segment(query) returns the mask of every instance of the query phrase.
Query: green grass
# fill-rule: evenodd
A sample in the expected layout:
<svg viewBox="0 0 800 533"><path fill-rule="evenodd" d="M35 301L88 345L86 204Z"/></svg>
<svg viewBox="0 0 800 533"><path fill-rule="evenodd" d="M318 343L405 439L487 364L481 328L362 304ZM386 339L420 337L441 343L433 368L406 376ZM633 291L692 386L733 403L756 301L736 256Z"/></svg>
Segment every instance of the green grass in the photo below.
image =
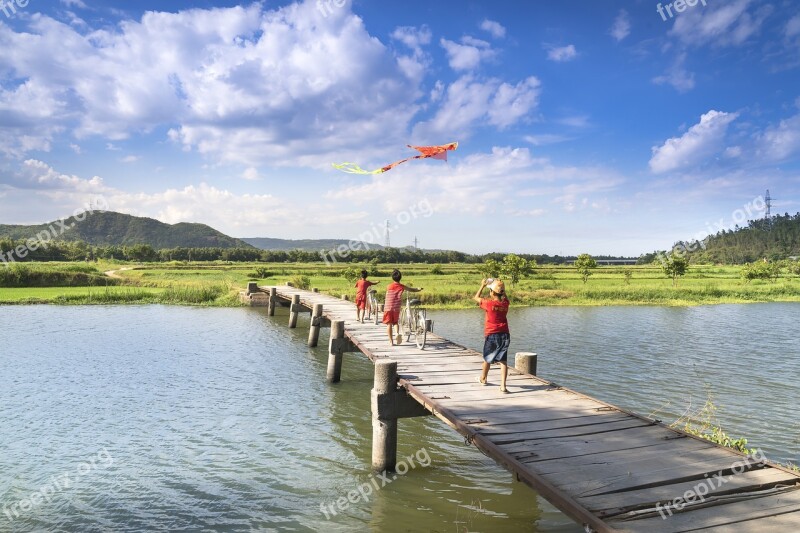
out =
<svg viewBox="0 0 800 533"><path fill-rule="evenodd" d="M70 273L91 276L92 282L107 281L101 272L131 268L117 273L122 279L109 281L120 285L105 287L58 287L0 288L0 303L163 303L193 305L239 306L238 294L251 280L263 285L283 285L289 280L308 277L310 286L337 297L342 294L355 295L354 285L342 276L349 264L293 263L174 263L132 264L102 262L96 265L60 263L28 264L27 268L49 272L55 279ZM688 274L673 287L672 280L666 278L658 267L647 266L625 267L598 267L585 285L572 266L544 266L538 268L535 275L513 286L507 284L508 293L515 305L538 306L658 305L679 306L726 303L800 301L800 281L795 277L783 277L774 282L757 280L746 284L740 277L740 266L692 266ZM437 308L464 308L473 306L471 298L481 281L475 264L442 264L440 274L431 264L381 265L369 279L380 282L379 295L390 281L390 273L395 266L403 272L403 284L425 287L420 295L426 306ZM630 283L626 285L624 271L628 267L633 273ZM257 278L257 269L270 274L268 278Z"/></svg>

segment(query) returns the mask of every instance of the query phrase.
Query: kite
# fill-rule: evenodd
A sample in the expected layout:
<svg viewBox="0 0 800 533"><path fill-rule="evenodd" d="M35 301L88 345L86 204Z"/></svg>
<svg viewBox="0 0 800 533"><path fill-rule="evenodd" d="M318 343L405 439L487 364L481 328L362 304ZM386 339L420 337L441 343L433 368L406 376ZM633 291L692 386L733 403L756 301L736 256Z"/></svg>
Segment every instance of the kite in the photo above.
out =
<svg viewBox="0 0 800 533"><path fill-rule="evenodd" d="M369 175L383 173L405 162L415 159L419 159L432 158L447 161L447 151L456 150L458 146L458 142L454 142L445 145L433 146L417 146L407 145L407 146L420 152L420 155L413 156L390 164L378 169L371 171L366 171L356 164L347 162L336 164L334 162L333 167L344 172L355 174Z"/></svg>

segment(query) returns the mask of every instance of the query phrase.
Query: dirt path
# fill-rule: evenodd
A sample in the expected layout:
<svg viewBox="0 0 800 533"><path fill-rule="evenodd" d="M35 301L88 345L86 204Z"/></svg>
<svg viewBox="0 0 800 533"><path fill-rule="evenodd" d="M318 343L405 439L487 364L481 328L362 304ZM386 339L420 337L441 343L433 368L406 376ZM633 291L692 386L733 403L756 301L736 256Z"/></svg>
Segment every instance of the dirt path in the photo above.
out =
<svg viewBox="0 0 800 533"><path fill-rule="evenodd" d="M116 273L124 271L132 270L135 268L133 267L124 267L119 269L107 271L104 274L109 277L119 279L124 279L124 278Z"/></svg>

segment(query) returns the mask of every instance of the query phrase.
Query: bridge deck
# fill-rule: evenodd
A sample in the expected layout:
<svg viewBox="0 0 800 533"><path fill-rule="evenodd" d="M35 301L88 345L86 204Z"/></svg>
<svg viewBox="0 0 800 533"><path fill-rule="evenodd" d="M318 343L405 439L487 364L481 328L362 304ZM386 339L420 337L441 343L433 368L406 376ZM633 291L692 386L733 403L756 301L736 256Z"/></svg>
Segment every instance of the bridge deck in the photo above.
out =
<svg viewBox="0 0 800 533"><path fill-rule="evenodd" d="M285 301L299 294L301 305L308 308L322 303L326 318L345 321L345 334L372 362L388 359L398 362L399 384L419 403L573 519L598 531L660 532L701 531L720 533L771 531L800 531L800 475L785 469L687 435L648 418L637 415L547 381L509 369L508 394L499 393L499 380L486 387L475 382L482 362L481 354L429 332L427 347L420 351L412 342L393 347L389 345L385 327L355 322L355 304L323 294L280 286L276 296Z"/></svg>

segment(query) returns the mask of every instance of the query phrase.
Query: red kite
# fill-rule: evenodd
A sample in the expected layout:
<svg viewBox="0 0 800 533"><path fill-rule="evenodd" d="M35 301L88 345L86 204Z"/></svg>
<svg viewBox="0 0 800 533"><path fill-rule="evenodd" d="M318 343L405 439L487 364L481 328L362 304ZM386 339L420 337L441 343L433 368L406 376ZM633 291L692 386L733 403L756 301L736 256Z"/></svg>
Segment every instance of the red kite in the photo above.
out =
<svg viewBox="0 0 800 533"><path fill-rule="evenodd" d="M419 159L432 158L447 161L447 151L452 150L456 150L458 146L458 142L453 142L445 145L433 146L417 146L407 145L407 146L420 152L420 155L407 158L390 164L376 170L370 171L363 170L361 167L353 163L346 162L339 164L333 164L333 167L348 173L369 175L367 174L379 174L387 171L398 165L413 159Z"/></svg>

